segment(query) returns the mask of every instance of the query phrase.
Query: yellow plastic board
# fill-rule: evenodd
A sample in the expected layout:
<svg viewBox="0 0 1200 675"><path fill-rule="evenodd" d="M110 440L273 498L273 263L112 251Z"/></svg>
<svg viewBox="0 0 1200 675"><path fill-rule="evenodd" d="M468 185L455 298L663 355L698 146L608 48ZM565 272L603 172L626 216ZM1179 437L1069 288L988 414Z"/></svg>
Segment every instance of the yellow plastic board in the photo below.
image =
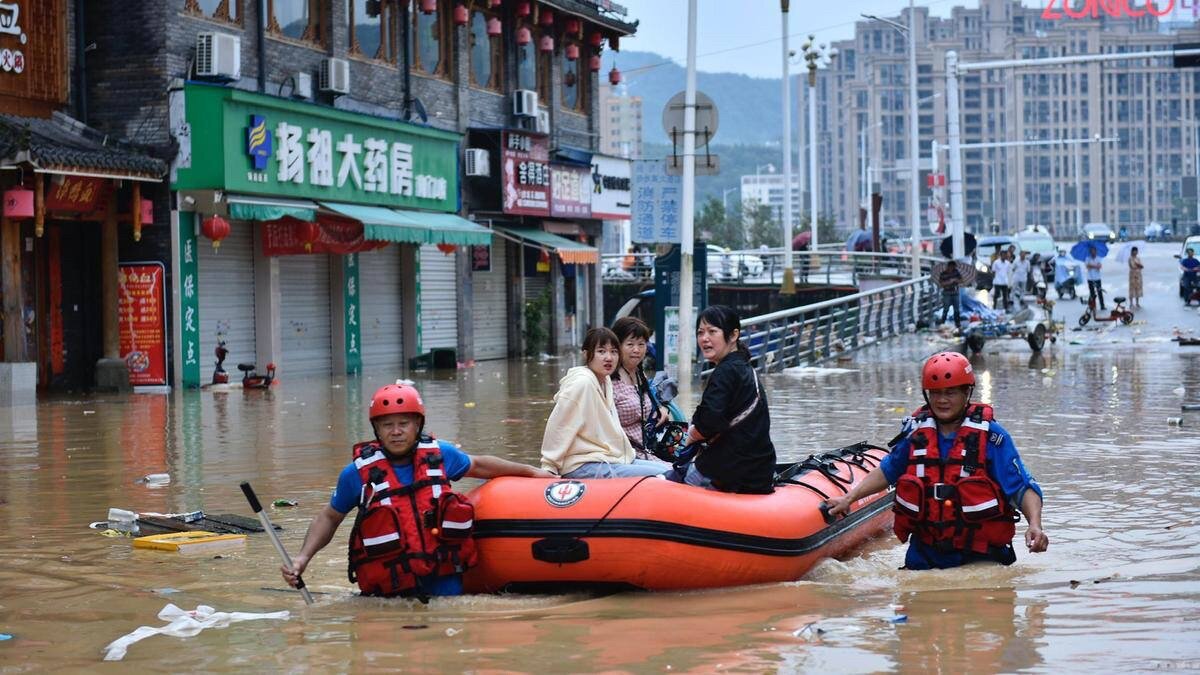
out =
<svg viewBox="0 0 1200 675"><path fill-rule="evenodd" d="M214 549L226 549L234 547L241 547L245 545L246 535L240 534L219 534L203 531L188 531L147 536L135 538L132 545L136 548L181 552L186 553L207 551Z"/></svg>

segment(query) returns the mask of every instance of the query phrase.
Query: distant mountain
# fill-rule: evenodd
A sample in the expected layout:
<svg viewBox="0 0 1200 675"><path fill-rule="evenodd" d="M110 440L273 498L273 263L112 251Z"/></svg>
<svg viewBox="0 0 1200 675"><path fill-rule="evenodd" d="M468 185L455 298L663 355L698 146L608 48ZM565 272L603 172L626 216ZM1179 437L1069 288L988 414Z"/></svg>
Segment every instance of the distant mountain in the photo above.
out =
<svg viewBox="0 0 1200 675"><path fill-rule="evenodd" d="M697 88L712 98L719 111L719 127L713 142L725 145L758 145L766 143L779 144L782 134L781 79L754 78L742 74L697 72ZM662 111L670 97L685 88L686 68L656 53L630 51L617 53L605 51L602 73L607 74L615 63L624 76L624 81L629 94L642 97L643 105L645 143L669 144L670 140L661 125ZM792 86L793 112L796 108L797 91ZM793 75L793 85L801 82ZM793 134L798 133L798 128L793 125Z"/></svg>

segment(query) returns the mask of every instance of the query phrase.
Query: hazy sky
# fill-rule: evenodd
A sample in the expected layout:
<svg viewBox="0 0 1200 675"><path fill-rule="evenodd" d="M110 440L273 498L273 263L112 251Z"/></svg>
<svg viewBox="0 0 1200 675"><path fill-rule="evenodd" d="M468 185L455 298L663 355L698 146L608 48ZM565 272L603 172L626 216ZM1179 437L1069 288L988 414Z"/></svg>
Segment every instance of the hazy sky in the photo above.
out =
<svg viewBox="0 0 1200 675"><path fill-rule="evenodd" d="M697 0L697 63L700 70L711 72L734 72L759 77L778 77L782 74L780 37L782 33L779 0ZM907 0L791 0L790 5L790 48L798 52L806 34L813 33L820 42L850 38L854 33L854 24L863 13L894 19L907 4ZM686 38L687 0L615 0L629 9L629 19L641 21L637 35L621 44L622 49L655 52L671 58L683 66L686 60ZM951 8L957 5L978 7L978 0L916 0L915 5L928 7L935 16L948 16ZM794 64L793 73L801 67Z"/></svg>

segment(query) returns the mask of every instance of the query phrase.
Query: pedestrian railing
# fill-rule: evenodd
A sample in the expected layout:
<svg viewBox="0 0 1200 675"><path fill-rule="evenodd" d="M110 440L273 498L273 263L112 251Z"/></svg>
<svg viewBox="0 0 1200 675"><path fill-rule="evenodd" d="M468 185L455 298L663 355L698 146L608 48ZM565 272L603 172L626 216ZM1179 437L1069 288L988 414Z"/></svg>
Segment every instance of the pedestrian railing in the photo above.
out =
<svg viewBox="0 0 1200 675"><path fill-rule="evenodd" d="M792 251L793 278L797 283L857 285L862 275L873 275L907 277L911 275L911 255L907 253L852 252L838 250ZM725 285L768 285L782 283L786 252L777 248L717 252L709 251L705 259L709 284L718 283ZM651 253L602 255L602 278L605 283L628 283L632 281L653 279L655 255ZM923 274L928 272L932 259L922 255L919 268Z"/></svg>
<svg viewBox="0 0 1200 675"><path fill-rule="evenodd" d="M883 339L916 330L917 324L931 324L940 299L940 293L927 274L915 280L909 280L826 301L748 318L742 320L742 339L748 344L755 369L765 373L791 367L815 364L856 350ZM712 366L704 365L704 371L710 370Z"/></svg>

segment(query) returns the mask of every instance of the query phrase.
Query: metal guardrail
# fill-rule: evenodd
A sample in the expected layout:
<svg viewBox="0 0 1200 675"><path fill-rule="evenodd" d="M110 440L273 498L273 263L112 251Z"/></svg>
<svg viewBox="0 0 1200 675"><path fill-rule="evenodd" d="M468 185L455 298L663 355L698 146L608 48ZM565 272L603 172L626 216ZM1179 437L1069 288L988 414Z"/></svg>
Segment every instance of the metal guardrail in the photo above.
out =
<svg viewBox="0 0 1200 675"><path fill-rule="evenodd" d="M742 320L742 336L751 351L755 368L764 373L795 366L809 365L856 350L883 339L914 330L913 308L916 303L918 321L929 325L940 302L940 293L928 275L918 278L818 303L749 318Z"/></svg>
<svg viewBox="0 0 1200 675"><path fill-rule="evenodd" d="M911 275L911 257L909 253L830 251L797 251L793 253L795 280L801 283L836 284L857 284L861 274L907 276ZM709 251L707 261L709 283L756 285L778 284L782 282L785 251L778 248L717 252ZM623 254L606 254L602 256L602 278L605 283L624 283L653 279L655 253L627 253ZM938 259L921 255L921 272L927 273L930 265Z"/></svg>

